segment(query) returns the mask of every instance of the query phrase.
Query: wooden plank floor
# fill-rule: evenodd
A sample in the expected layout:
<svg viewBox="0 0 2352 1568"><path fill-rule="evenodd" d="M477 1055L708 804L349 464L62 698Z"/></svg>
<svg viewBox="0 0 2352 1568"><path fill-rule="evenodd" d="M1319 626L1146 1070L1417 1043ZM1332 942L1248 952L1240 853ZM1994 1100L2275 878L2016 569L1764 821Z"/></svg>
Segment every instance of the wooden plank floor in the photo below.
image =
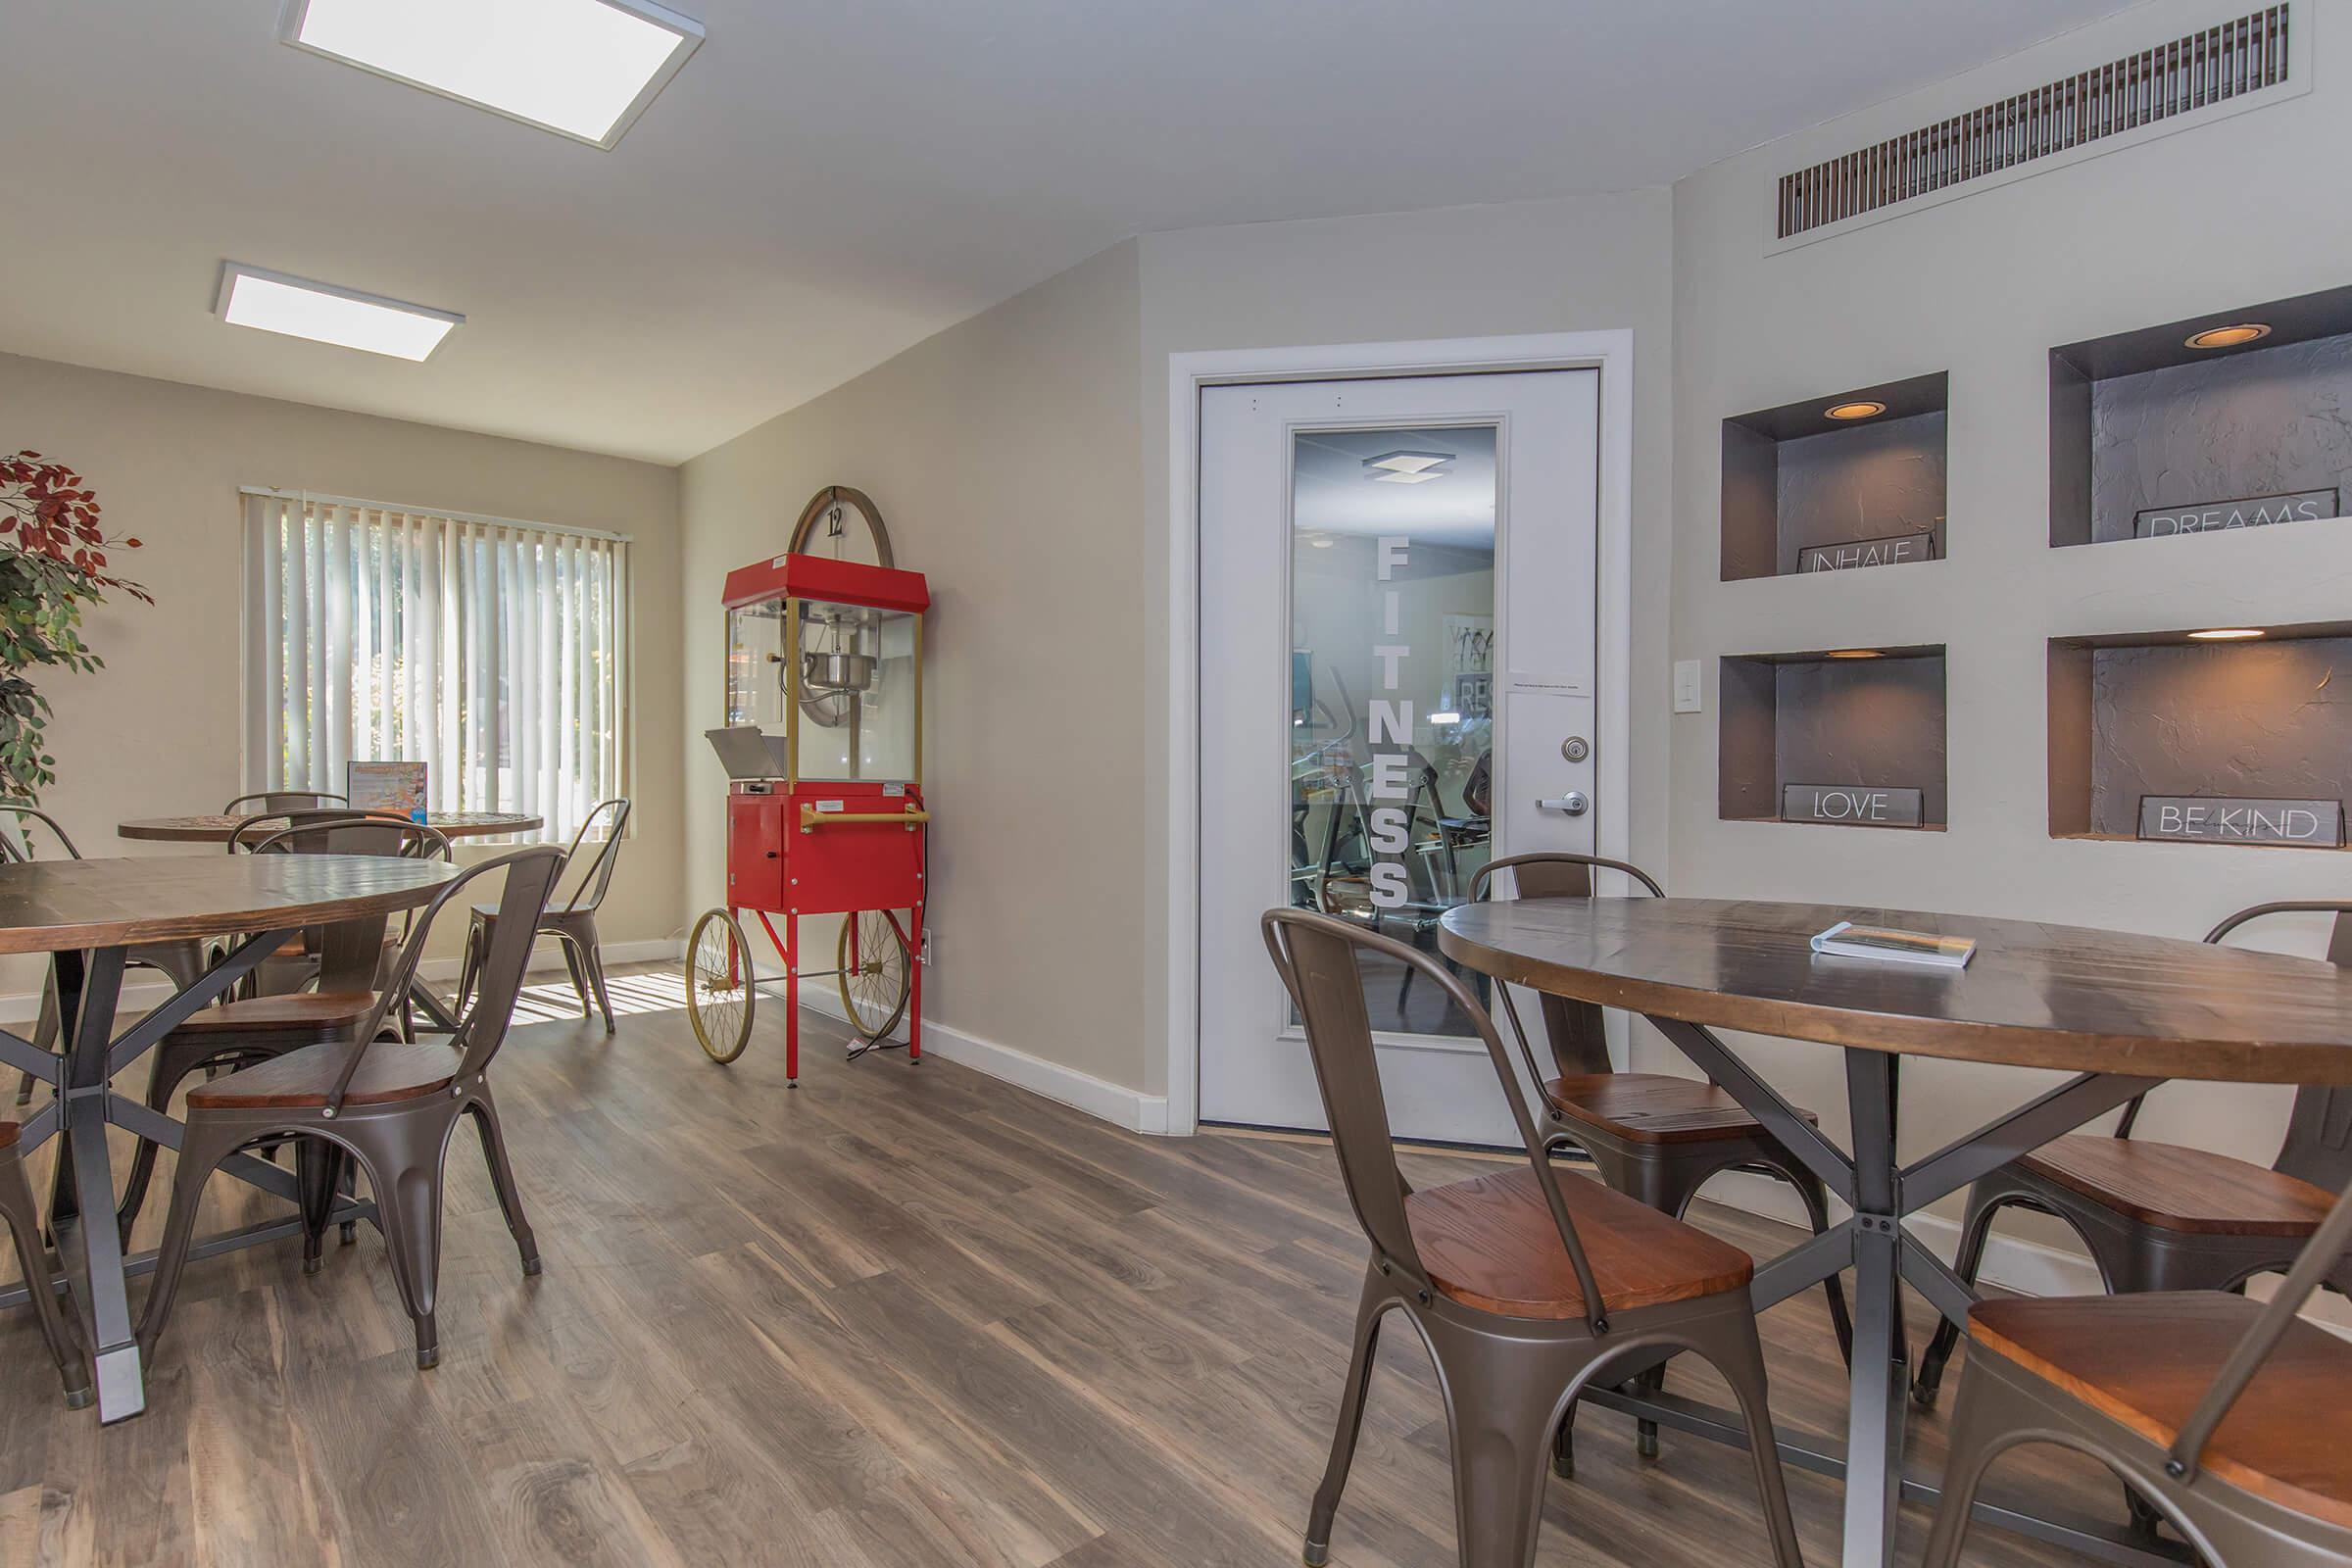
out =
<svg viewBox="0 0 2352 1568"><path fill-rule="evenodd" d="M542 1000L493 1069L519 1179L547 1262L542 1278L522 1279L468 1133L455 1145L440 1304L441 1366L417 1373L380 1242L370 1231L306 1280L292 1242L193 1265L151 1376L150 1412L113 1429L64 1407L27 1313L0 1314L0 1564L785 1564L823 1568L1182 1568L1291 1563L1327 1449L1364 1251L1322 1146L1242 1137L1141 1139L939 1059L911 1071L898 1054L846 1064L812 1018L803 1087L785 1092L777 1007L733 1069L710 1065L691 1043L673 974L649 969L615 978L625 1016L614 1039ZM1551 1484L1541 1561L1695 1568L1769 1561L1744 1454L1669 1432L1659 1463L1636 1458L1629 1421L1591 1409L1581 1417L1579 1478ZM1393 1317L1332 1558L1350 1568L1442 1568L1455 1561L1444 1429L1425 1356ZM1779 1417L1820 1430L1843 1419L1835 1348L1817 1294L1765 1318ZM2037 1456L2013 1481L2106 1518L2121 1501L2082 1466ZM1792 1472L1793 1501L1811 1559L1836 1562L1838 1491ZM1988 1529L1973 1538L1972 1564L2073 1562ZM271 1211L276 1201L217 1178L205 1228ZM1713 1208L1701 1222L1753 1250L1777 1250L1787 1232ZM1469 1159L1414 1155L1418 1185L1468 1172ZM1674 1388L1706 1398L1721 1386L1678 1363ZM1906 1510L1902 1557L1915 1558L1925 1519ZM1927 1423L1914 1452L1939 1449L1940 1415ZM160 1195L140 1225L146 1247L163 1219Z"/></svg>

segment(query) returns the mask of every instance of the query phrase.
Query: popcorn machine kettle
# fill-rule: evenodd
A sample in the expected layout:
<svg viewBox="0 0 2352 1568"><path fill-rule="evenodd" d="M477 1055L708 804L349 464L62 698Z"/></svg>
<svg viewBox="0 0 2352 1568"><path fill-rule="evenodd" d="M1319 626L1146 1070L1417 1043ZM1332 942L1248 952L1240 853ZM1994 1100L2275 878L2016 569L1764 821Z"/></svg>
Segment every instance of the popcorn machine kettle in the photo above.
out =
<svg viewBox="0 0 2352 1568"><path fill-rule="evenodd" d="M752 912L783 962L787 1082L798 1079L800 982L830 977L858 1054L887 1044L904 1016L909 1063L920 1059L921 955L930 815L921 789L922 615L930 600L923 575L896 568L881 515L860 492L831 485L806 508L785 553L729 572L721 596L727 619L726 723L705 732L729 774L726 903L697 919L686 948L689 1020L704 1051L721 1064L736 1059L748 1044L760 977L738 915ZM863 517L879 565L806 550L820 524L838 549L850 511ZM805 969L799 921L811 915L841 915L831 969Z"/></svg>

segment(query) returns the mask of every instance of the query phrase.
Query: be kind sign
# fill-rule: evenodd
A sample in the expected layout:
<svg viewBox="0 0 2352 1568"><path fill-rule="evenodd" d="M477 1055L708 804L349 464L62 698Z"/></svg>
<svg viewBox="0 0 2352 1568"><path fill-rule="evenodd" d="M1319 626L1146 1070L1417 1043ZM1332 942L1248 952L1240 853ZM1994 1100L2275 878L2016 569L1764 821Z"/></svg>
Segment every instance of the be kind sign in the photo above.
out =
<svg viewBox="0 0 2352 1568"><path fill-rule="evenodd" d="M2167 797L2151 796L2141 799L2138 837L2145 840L2339 847L2343 840L2343 808L2339 800L2311 800Z"/></svg>
<svg viewBox="0 0 2352 1568"><path fill-rule="evenodd" d="M2165 537L2336 517L2339 510L2337 490L2328 489L2229 500L2194 507L2142 510L2134 514L2135 537Z"/></svg>

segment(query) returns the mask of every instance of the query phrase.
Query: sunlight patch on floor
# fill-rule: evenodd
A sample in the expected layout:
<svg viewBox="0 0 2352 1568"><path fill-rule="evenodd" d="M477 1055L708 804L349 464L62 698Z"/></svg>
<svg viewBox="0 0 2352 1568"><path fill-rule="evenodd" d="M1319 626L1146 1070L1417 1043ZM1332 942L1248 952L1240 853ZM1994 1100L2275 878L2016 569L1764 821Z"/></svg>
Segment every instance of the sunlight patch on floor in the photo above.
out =
<svg viewBox="0 0 2352 1568"><path fill-rule="evenodd" d="M685 1007L683 972L678 969L654 969L639 972L608 975L608 990L616 1017L679 1010ZM525 986L519 994L514 1019L517 1025L561 1021L580 1021L581 1011L578 998L567 978L558 978Z"/></svg>

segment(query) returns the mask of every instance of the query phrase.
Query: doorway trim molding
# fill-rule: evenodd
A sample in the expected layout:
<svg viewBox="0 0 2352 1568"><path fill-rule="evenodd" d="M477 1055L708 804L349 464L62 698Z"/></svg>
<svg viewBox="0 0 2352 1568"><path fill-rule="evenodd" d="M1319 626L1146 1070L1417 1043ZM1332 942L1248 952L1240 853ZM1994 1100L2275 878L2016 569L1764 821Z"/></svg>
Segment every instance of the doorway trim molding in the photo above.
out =
<svg viewBox="0 0 2352 1568"><path fill-rule="evenodd" d="M1581 368L1599 370L1596 729L1600 755L1595 784L1620 808L1602 813L1595 829L1598 854L1621 860L1631 853L1631 604L1634 332L1621 328L1597 331L1178 353L1168 355L1167 775L1165 1100L1168 1134L1187 1137L1198 1130L1200 1038L1200 856L1199 408L1200 389L1212 385Z"/></svg>

